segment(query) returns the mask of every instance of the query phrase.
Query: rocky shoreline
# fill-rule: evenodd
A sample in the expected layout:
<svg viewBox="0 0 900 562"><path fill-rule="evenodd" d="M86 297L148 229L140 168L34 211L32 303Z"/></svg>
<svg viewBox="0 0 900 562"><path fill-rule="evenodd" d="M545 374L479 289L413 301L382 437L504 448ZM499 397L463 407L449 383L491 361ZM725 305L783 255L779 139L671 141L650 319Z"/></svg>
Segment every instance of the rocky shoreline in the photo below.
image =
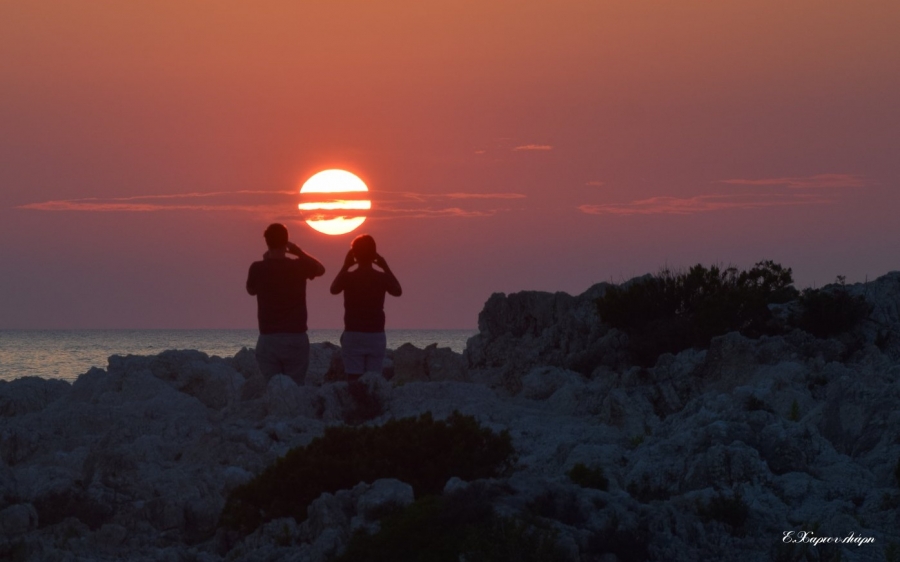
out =
<svg viewBox="0 0 900 562"><path fill-rule="evenodd" d="M366 424L430 412L440 420L455 411L475 417L485 428L510 431L519 460L510 476L485 482L448 481L446 494L476 486L489 490L495 509L508 515L525 514L555 529L557 543L571 560L848 560L900 560L900 273L894 272L870 282L846 288L870 302L873 311L853 338L818 339L802 331L751 340L734 332L715 338L708 349L662 355L651 369L628 365L624 334L599 322L593 301L608 287L601 283L578 296L533 292L491 296L479 317L479 334L470 340L465 353L406 345L392 351L384 375L368 374L363 380L381 408ZM72 383L29 377L0 383L0 558L15 560L325 561L342 551L356 529L377 530L381 505L406 505L414 501L408 484L386 478L316 499L303 523L288 519L275 520L233 543L217 525L228 493L290 450L322 435L326 427L351 422L355 405L342 376L337 346L315 343L307 385L299 387L284 376L262 381L250 349L224 359L193 351L169 351L153 356L111 356L107 369L92 369ZM606 490L579 486L567 475L577 463L601 469L609 483Z"/></svg>

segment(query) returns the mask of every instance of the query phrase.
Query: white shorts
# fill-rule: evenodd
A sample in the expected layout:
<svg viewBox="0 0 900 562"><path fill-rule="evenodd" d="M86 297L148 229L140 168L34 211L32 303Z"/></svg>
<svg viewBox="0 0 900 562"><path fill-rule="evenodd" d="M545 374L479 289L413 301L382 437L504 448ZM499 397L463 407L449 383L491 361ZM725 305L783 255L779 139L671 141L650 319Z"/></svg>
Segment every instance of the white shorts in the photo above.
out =
<svg viewBox="0 0 900 562"><path fill-rule="evenodd" d="M368 372L382 372L386 348L386 332L377 332L373 333L345 331L341 336L342 356L345 373L349 375L361 375Z"/></svg>

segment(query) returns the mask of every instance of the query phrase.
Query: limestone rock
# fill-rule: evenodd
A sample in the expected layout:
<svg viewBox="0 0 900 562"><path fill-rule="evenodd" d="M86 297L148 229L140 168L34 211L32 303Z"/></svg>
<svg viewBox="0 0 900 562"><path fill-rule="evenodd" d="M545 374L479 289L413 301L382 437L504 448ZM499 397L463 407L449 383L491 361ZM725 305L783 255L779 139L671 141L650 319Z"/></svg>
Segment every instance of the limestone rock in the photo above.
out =
<svg viewBox="0 0 900 562"><path fill-rule="evenodd" d="M522 377L522 385L521 394L523 397L535 400L545 400L549 398L562 387L569 383L577 384L583 381L583 377L578 373L562 369L550 367L537 367L530 370L526 375Z"/></svg>
<svg viewBox="0 0 900 562"><path fill-rule="evenodd" d="M333 424L377 425L388 419L431 414L441 420L455 411L475 417L486 429L508 431L518 458L509 473L485 481L467 482L451 477L443 494L486 497L497 513L550 528L572 560L790 560L798 554L777 542L785 530L814 530L818 536L874 536L875 544L808 547L802 556L811 559L873 560L883 558L885 545L900 543L900 493L896 476L900 452L900 347L885 331L900 330L900 272L867 283L847 286L873 303L873 315L860 330L860 342L818 339L802 331L752 340L734 332L714 339L709 348L662 355L650 369L623 364L624 335L601 325L592 302L606 287L600 284L579 297L538 292L491 296L479 320L481 329L462 357L447 350L406 346L392 353L393 380L371 372L355 383L329 380L340 354L337 346L313 344L309 383L300 387L283 375L262 381L250 349L224 360L193 351L169 351L153 356L111 356L107 369L92 369L71 383L25 379L0 385L0 557L34 560L326 561L343 551L355 531L376 532L385 513L414 501L412 488L389 478L322 495L308 506L308 520L275 519L245 537L229 537L216 523L230 491L255 477L292 448L308 444ZM608 479L604 491L571 479L571 469L580 463Z"/></svg>
<svg viewBox="0 0 900 562"><path fill-rule="evenodd" d="M405 343L393 352L393 376L391 380L395 385L413 381L443 381L447 380L462 381L468 380L466 362L462 355L454 352L449 348L438 348L436 344L432 344L423 349L419 349L409 343Z"/></svg>
<svg viewBox="0 0 900 562"><path fill-rule="evenodd" d="M0 535L11 536L22 535L38 527L38 514L34 507L30 504L16 504L0 510Z"/></svg>
<svg viewBox="0 0 900 562"><path fill-rule="evenodd" d="M338 369L335 362L340 362L340 347L329 342L322 343L314 343L310 345L310 361L305 383L306 385L320 386L328 380L335 380L341 377L335 376L332 372ZM342 371L342 361L339 369Z"/></svg>
<svg viewBox="0 0 900 562"><path fill-rule="evenodd" d="M414 502L414 494L412 486L395 479L379 479L372 483L371 487L361 494L357 502L356 511L366 522L373 522L379 519L392 510L406 506Z"/></svg>
<svg viewBox="0 0 900 562"><path fill-rule="evenodd" d="M71 385L65 381L57 379L44 379L37 377L23 377L12 381L0 380L0 418L16 416L39 411L71 391Z"/></svg>
<svg viewBox="0 0 900 562"><path fill-rule="evenodd" d="M520 376L536 365L558 366L588 375L599 365L618 366L624 358L624 342L620 333L603 324L597 314L595 300L603 294L609 285L601 282L576 297L567 294L528 291L506 295L497 292L489 298L479 316L479 334L469 339L465 353L470 369L500 369L505 389L514 394L521 390Z"/></svg>

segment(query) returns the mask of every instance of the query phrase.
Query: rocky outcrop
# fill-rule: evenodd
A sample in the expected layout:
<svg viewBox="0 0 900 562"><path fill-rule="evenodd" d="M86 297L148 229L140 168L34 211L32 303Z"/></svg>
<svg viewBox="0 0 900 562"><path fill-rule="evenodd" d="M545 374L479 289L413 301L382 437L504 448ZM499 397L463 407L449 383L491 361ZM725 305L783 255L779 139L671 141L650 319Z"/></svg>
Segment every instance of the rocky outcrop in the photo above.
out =
<svg viewBox="0 0 900 562"><path fill-rule="evenodd" d="M847 290L851 295L863 297L873 308L863 328L863 332L866 342L877 345L894 360L900 360L900 272L891 272L872 281L840 287ZM838 286L829 286L837 290Z"/></svg>
<svg viewBox="0 0 900 562"><path fill-rule="evenodd" d="M16 416L39 411L71 390L71 386L64 381L56 379L47 380L37 377L23 377L12 381L0 380L0 418Z"/></svg>
<svg viewBox="0 0 900 562"><path fill-rule="evenodd" d="M733 332L714 339L708 349L662 355L652 368L630 366L615 358L614 334L589 317L593 297L538 294L492 298L481 315L482 333L471 340L465 358L443 349L403 346L392 353L392 380L376 372L365 375L354 391L334 373L340 350L332 345L314 345L308 385L298 386L285 376L262 380L249 349L224 360L189 351L111 358L107 369L91 369L72 384L33 378L0 384L0 558L27 560L277 560L324 561L341 551L356 530L377 531L382 514L414 501L411 487L395 479L368 482L317 498L309 507L307 520L275 519L245 537L231 537L217 527L225 497L293 447L307 444L331 424L372 423L429 412L438 420L456 411L476 417L487 428L509 431L519 459L511 472L500 479L472 482L450 479L445 494L478 490L500 513L549 527L570 560L884 560L900 540L900 365L885 331L900 327L898 273L850 290L864 292L874 308L861 340L819 339L800 331L752 340ZM583 487L568 475L577 464L603 474L606 489ZM784 542L786 531L842 539L841 543Z"/></svg>
<svg viewBox="0 0 900 562"><path fill-rule="evenodd" d="M484 382L495 380L512 393L520 391L521 374L538 365L552 365L589 375L598 367L615 368L623 365L626 358L624 351L625 337L619 331L610 329L599 321L595 302L605 291L609 284L601 283L574 297L565 293L552 293L529 291L510 294L495 293L488 299L478 318L479 333L468 341L465 353L470 369L477 372L472 376Z"/></svg>
<svg viewBox="0 0 900 562"><path fill-rule="evenodd" d="M392 380L395 384L416 381L468 381L468 370L464 357L448 348L438 348L436 344L432 344L423 349L417 348L411 344L407 343L400 346L393 354L393 376Z"/></svg>

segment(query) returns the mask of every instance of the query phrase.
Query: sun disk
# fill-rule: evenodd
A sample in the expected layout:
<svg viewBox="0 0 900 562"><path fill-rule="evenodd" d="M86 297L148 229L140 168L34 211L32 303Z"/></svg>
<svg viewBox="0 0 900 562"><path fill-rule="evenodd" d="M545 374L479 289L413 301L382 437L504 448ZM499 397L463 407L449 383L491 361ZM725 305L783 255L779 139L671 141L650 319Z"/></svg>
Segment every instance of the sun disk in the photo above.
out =
<svg viewBox="0 0 900 562"><path fill-rule="evenodd" d="M346 234L356 229L366 220L366 216L359 211L371 210L371 201L368 199L356 198L368 193L368 188L362 180L352 173L337 169L330 169L318 173L309 178L300 189L300 193L311 199L300 203L297 208L303 212L308 225L317 231L330 235ZM319 194L341 194L347 197L353 194L360 194L353 198L323 197Z"/></svg>

